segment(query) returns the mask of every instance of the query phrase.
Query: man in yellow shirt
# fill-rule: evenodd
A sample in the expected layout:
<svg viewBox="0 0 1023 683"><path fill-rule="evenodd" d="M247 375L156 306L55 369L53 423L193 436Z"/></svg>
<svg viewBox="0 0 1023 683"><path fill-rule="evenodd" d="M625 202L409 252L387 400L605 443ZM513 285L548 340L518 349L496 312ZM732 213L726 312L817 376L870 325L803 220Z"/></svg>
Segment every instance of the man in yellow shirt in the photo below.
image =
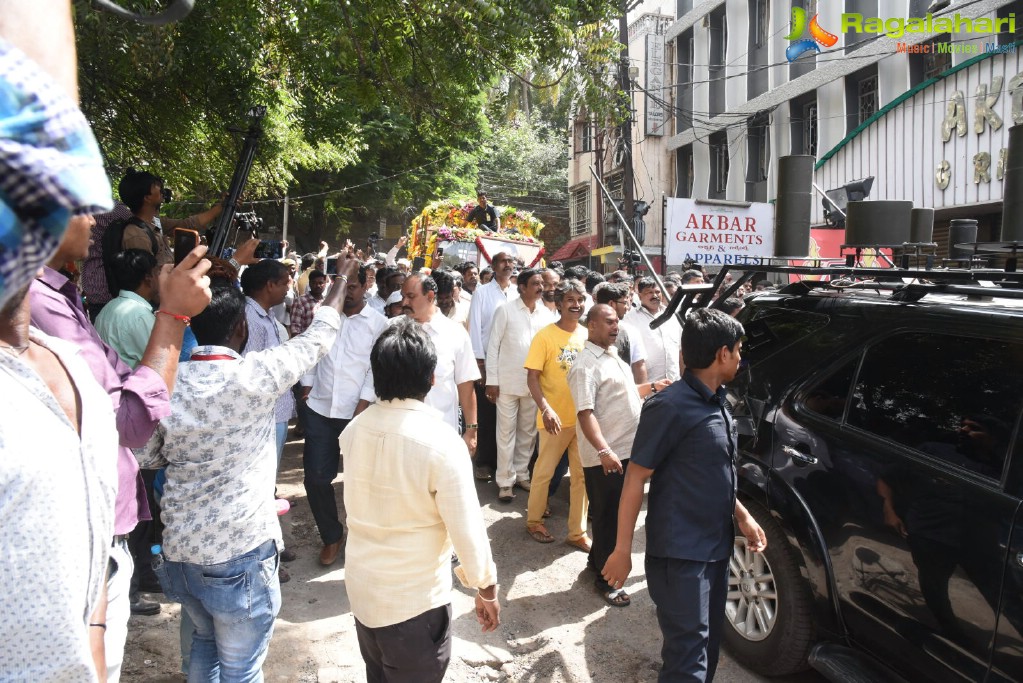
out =
<svg viewBox="0 0 1023 683"><path fill-rule="evenodd" d="M531 537L542 543L554 542L554 538L543 525L543 514L547 506L549 483L563 454L567 448L571 480L567 543L588 552L591 546L584 529L587 503L583 470L579 454L575 427L576 409L568 386L567 375L587 339L587 329L578 324L583 312L586 293L583 284L577 280L568 280L560 283L555 291L555 301L560 317L558 321L540 330L533 339L524 364L527 371L527 387L538 408L539 454L534 467L527 511L527 530Z"/></svg>

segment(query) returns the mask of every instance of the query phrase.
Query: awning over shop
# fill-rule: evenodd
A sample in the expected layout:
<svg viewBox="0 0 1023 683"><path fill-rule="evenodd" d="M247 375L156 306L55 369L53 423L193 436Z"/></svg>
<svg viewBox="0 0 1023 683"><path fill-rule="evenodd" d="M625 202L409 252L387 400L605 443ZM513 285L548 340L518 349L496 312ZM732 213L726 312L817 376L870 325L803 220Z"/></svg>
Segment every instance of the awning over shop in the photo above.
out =
<svg viewBox="0 0 1023 683"><path fill-rule="evenodd" d="M584 259L589 257L592 251L598 244L598 235L586 235L569 241L560 247L554 254L549 257L549 261L568 261Z"/></svg>

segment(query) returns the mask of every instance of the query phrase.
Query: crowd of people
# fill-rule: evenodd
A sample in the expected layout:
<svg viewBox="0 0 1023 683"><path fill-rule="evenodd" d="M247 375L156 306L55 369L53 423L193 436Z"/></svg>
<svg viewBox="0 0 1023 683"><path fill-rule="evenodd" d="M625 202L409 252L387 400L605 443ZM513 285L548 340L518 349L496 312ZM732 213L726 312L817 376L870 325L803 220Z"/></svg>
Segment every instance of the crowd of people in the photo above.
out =
<svg viewBox="0 0 1023 683"><path fill-rule="evenodd" d="M180 221L160 217L164 181L148 171L128 170L120 181L116 206L95 143L76 103L72 58L40 48L72 31L66 3L42 0L54 12L42 21L39 6L0 19L0 85L7 93L1 116L20 123L3 128L4 212L0 212L0 445L0 545L6 557L0 568L0 681L118 681L130 614L152 615L162 607L144 596L156 591L182 606L182 665L190 680L259 681L287 576L281 564L293 558L277 518L289 505L275 494L277 471L291 421L303 438L304 487L322 542L318 562L328 567L344 556L347 592L369 681L440 681L451 657L451 574L475 594L476 616L484 632L500 626L499 563L492 555L475 480L491 482L499 504L513 503L516 489L528 494L523 532L539 543L555 542L548 497L569 471L570 505L563 532L568 546L585 552L597 593L612 607L627 607L633 533L649 481L645 569L664 639L661 681L711 680L715 670L735 520L753 551L764 550L767 538L736 497L735 432L722 387L738 373L744 329L724 311L705 307L651 329L665 306L657 279L617 271L605 276L580 266L533 268L499 252L482 271L472 262L430 271L398 258L403 241L388 253L365 256L350 246L280 259L256 259L257 240L245 240L228 260L207 257L205 245L174 255L167 235L174 226L200 229L220 214L220 205ZM667 276L668 291L704 279L696 270ZM333 482L343 468L345 529Z"/></svg>

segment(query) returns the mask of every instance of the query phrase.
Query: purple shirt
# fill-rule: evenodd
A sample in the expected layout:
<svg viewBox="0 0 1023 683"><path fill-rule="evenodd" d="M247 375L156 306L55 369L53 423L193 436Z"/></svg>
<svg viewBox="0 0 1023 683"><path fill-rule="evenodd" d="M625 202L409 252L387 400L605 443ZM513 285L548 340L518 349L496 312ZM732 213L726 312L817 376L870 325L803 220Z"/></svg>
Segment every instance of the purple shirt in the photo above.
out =
<svg viewBox="0 0 1023 683"><path fill-rule="evenodd" d="M102 341L86 314L75 285L61 274L47 266L40 277L33 281L30 287L32 325L50 335L80 346L82 357L112 400L120 443L117 456L118 485L115 514L115 535L127 534L142 520L152 519L136 458L130 449L143 447L155 431L160 419L170 414L169 392L162 377L149 367L140 365L134 371L121 360L115 350Z"/></svg>

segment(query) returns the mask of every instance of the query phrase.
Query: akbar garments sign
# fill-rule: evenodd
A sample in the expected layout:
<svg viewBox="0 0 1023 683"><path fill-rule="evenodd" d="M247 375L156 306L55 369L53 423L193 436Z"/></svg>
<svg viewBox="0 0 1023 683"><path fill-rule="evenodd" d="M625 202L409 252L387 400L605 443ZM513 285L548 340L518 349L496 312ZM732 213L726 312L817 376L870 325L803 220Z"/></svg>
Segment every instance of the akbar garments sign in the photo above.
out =
<svg viewBox="0 0 1023 683"><path fill-rule="evenodd" d="M765 203L752 203L748 207L699 202L693 199L667 198L666 223L666 257L669 264L681 264L690 259L698 263L712 266L728 264L759 264L761 259L773 257L774 245L774 205Z"/></svg>

